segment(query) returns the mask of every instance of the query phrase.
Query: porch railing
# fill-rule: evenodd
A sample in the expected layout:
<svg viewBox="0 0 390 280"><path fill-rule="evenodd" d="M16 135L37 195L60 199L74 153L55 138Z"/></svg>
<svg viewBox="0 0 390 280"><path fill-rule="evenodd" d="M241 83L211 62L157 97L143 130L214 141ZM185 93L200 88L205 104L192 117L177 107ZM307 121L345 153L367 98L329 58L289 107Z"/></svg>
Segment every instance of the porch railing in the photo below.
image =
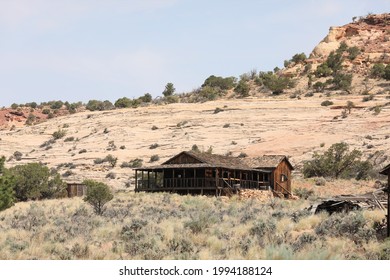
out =
<svg viewBox="0 0 390 280"><path fill-rule="evenodd" d="M267 189L269 185L269 182L262 182L247 180L225 179L221 178L217 179L213 178L171 178L157 181L153 180L155 179L145 180L141 179L137 181L137 190L155 190L186 189L209 189L224 188L230 186L235 189L235 188L252 189Z"/></svg>

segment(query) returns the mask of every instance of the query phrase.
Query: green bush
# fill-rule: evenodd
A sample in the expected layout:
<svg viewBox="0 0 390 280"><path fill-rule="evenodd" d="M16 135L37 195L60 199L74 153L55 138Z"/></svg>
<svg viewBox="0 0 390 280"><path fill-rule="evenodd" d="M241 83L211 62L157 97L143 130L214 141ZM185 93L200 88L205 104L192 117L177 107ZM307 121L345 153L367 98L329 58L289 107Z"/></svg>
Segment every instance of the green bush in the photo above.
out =
<svg viewBox="0 0 390 280"><path fill-rule="evenodd" d="M281 94L286 89L294 87L294 83L290 78L282 76L280 76L274 73L269 71L270 72L260 72L259 75L260 80L262 84L270 90L271 90L273 94Z"/></svg>
<svg viewBox="0 0 390 280"><path fill-rule="evenodd" d="M141 101L139 100L141 99L130 99L126 97L125 97L118 99L114 104L116 108L131 108L129 107L135 108L139 106Z"/></svg>
<svg viewBox="0 0 390 280"><path fill-rule="evenodd" d="M50 108L54 110L57 109L61 109L63 105L63 102L61 101L51 101L53 102L49 102L51 103Z"/></svg>
<svg viewBox="0 0 390 280"><path fill-rule="evenodd" d="M332 70L326 63L322 63L322 64L318 66L316 70L314 71L314 75L318 78L323 77L327 77L331 75L332 74Z"/></svg>
<svg viewBox="0 0 390 280"><path fill-rule="evenodd" d="M334 76L332 82L334 86L334 89L339 89L347 91L350 90L352 82L352 74L348 74L337 72L339 73L334 74Z"/></svg>
<svg viewBox="0 0 390 280"><path fill-rule="evenodd" d="M167 83L163 92L162 93L164 97L168 97L173 95L176 89L174 87L173 83Z"/></svg>
<svg viewBox="0 0 390 280"><path fill-rule="evenodd" d="M0 173L0 211L4 210L14 205L15 197L15 193L13 188L14 184L14 178L7 173L3 175L1 171Z"/></svg>
<svg viewBox="0 0 390 280"><path fill-rule="evenodd" d="M65 130L60 129L56 131L52 134L53 138L53 139L57 140L63 138L66 134L66 130Z"/></svg>
<svg viewBox="0 0 390 280"><path fill-rule="evenodd" d="M31 163L24 165L19 165L9 169L10 175L12 175L14 179L14 189L17 200L22 201L26 201L30 199L52 198L56 197L62 193L65 187L64 183L60 180L59 175L55 172L51 172L47 167L37 163Z"/></svg>
<svg viewBox="0 0 390 280"><path fill-rule="evenodd" d="M307 58L305 54L306 53L298 53L300 54L296 54L292 57L291 61L295 63L297 63L304 62Z"/></svg>
<svg viewBox="0 0 390 280"><path fill-rule="evenodd" d="M248 83L243 80L240 80L236 87L235 86L234 91L242 97L248 97L249 95L250 88L248 84Z"/></svg>
<svg viewBox="0 0 390 280"><path fill-rule="evenodd" d="M115 106L109 101L108 100L104 101L95 100L91 100L87 103L86 108L87 110L94 111L98 111L111 110L115 108Z"/></svg>
<svg viewBox="0 0 390 280"><path fill-rule="evenodd" d="M354 60L360 53L360 49L358 47L354 46L355 47L351 47L347 49L348 55L348 59L350 60Z"/></svg>
<svg viewBox="0 0 390 280"><path fill-rule="evenodd" d="M202 88L206 87L217 88L221 89L222 90L228 90L234 88L236 84L236 78L234 77L227 77L225 78L217 76L211 75L206 79L202 85Z"/></svg>
<svg viewBox="0 0 390 280"><path fill-rule="evenodd" d="M142 102L146 103L150 103L152 100L152 95L149 93L145 93L144 96L139 97L139 100Z"/></svg>
<svg viewBox="0 0 390 280"><path fill-rule="evenodd" d="M137 158L135 159L134 159L128 162L124 162L119 166L122 168L137 168L142 167L143 163L143 160L141 159Z"/></svg>
<svg viewBox="0 0 390 280"><path fill-rule="evenodd" d="M155 162L160 160L160 157L157 155L152 155L150 159L150 162Z"/></svg>
<svg viewBox="0 0 390 280"><path fill-rule="evenodd" d="M335 104L333 102L329 100L324 100L326 101L321 102L321 106L329 106Z"/></svg>
<svg viewBox="0 0 390 280"><path fill-rule="evenodd" d="M102 215L106 209L105 205L110 201L113 199L113 195L110 189L106 184L99 182L91 180L86 180L82 183L87 186L87 193L84 199L84 201L88 203L93 207L95 214L100 215Z"/></svg>
<svg viewBox="0 0 390 280"><path fill-rule="evenodd" d="M323 154L314 153L312 160L306 161L304 163L302 172L306 178L311 177L323 177L346 178L367 179L373 167L368 161L360 161L362 153L355 149L349 152L349 145L343 142L334 144Z"/></svg>

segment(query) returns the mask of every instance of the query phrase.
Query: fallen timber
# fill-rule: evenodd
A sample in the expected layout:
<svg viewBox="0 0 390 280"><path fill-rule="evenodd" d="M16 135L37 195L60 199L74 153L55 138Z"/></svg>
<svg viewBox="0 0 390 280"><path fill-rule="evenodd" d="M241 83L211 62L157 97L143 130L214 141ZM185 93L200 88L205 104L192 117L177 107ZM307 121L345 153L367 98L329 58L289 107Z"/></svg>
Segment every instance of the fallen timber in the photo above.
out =
<svg viewBox="0 0 390 280"><path fill-rule="evenodd" d="M322 200L322 202L316 204L309 207L308 210L315 214L325 211L331 214L338 212L346 212L354 210L364 209L368 209L372 210L375 209L379 209L383 211L386 211L388 204L385 191L388 188L382 188L373 192L359 195L342 195Z"/></svg>

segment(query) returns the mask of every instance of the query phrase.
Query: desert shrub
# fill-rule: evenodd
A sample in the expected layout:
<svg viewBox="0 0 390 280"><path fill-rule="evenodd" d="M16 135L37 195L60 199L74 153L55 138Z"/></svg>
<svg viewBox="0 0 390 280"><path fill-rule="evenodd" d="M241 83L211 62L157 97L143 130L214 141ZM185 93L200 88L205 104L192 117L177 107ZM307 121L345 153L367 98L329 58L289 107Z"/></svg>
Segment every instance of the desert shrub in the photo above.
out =
<svg viewBox="0 0 390 280"><path fill-rule="evenodd" d="M138 158L137 158L135 159L134 159L128 162L124 162L119 166L122 168L135 168L142 167L143 163L143 160Z"/></svg>
<svg viewBox="0 0 390 280"><path fill-rule="evenodd" d="M271 90L273 94L282 94L285 89L294 87L294 83L291 79L287 77L281 76L270 71L268 72L260 72L259 75L260 80L262 84L270 90Z"/></svg>
<svg viewBox="0 0 390 280"><path fill-rule="evenodd" d="M47 108L46 108L42 110L42 113L46 115L47 115L52 112L51 111L51 110Z"/></svg>
<svg viewBox="0 0 390 280"><path fill-rule="evenodd" d="M374 64L374 65L371 70L370 75L371 77L376 78L382 78L388 80L390 80L390 64L387 64L386 66L382 63L378 64Z"/></svg>
<svg viewBox="0 0 390 280"><path fill-rule="evenodd" d="M149 93L145 93L143 96L139 97L139 100L142 102L146 103L150 103L152 100L152 95Z"/></svg>
<svg viewBox="0 0 390 280"><path fill-rule="evenodd" d="M0 211L4 210L14 205L15 200L16 200L15 195L14 188L13 190L14 183L14 179L11 175L7 174L2 174L1 169L0 171L0 182Z"/></svg>
<svg viewBox="0 0 390 280"><path fill-rule="evenodd" d="M292 62L297 63L304 62L307 58L305 54L306 53L299 53L298 55L298 53L294 55L291 60Z"/></svg>
<svg viewBox="0 0 390 280"><path fill-rule="evenodd" d="M60 129L56 131L52 134L53 138L53 139L57 140L63 138L66 134L67 133L66 130L64 130Z"/></svg>
<svg viewBox="0 0 390 280"><path fill-rule="evenodd" d="M261 241L264 237L272 235L276 229L276 225L274 221L273 220L269 220L259 219L253 223L253 225L249 230L249 234L253 236L255 236Z"/></svg>
<svg viewBox="0 0 390 280"><path fill-rule="evenodd" d="M319 65L315 71L314 70L314 74L317 78L326 77L330 76L332 74L332 70L326 63L322 63L324 64Z"/></svg>
<svg viewBox="0 0 390 280"><path fill-rule="evenodd" d="M140 104L140 100L138 99L130 99L126 97L125 97L118 99L114 104L114 106L117 108L128 108L132 107L135 108L139 106Z"/></svg>
<svg viewBox="0 0 390 280"><path fill-rule="evenodd" d="M15 110L20 106L18 104L14 103L12 105L11 103L11 107L14 111Z"/></svg>
<svg viewBox="0 0 390 280"><path fill-rule="evenodd" d="M85 153L88 151L85 149L81 149L81 151L80 149L78 153L80 154Z"/></svg>
<svg viewBox="0 0 390 280"><path fill-rule="evenodd" d="M229 125L231 124L227 123L223 125L223 128L229 128L231 126Z"/></svg>
<svg viewBox="0 0 390 280"><path fill-rule="evenodd" d="M95 214L100 215L102 215L106 209L106 204L113 199L113 195L110 189L106 184L92 180L86 180L82 183L87 186L87 195L85 196L84 201L88 203L93 207Z"/></svg>
<svg viewBox="0 0 390 280"><path fill-rule="evenodd" d="M18 161L22 160L22 158L23 154L21 152L17 151L16 150L13 154L14 158Z"/></svg>
<svg viewBox="0 0 390 280"><path fill-rule="evenodd" d="M362 153L355 149L349 152L349 145L343 142L334 144L323 154L314 153L312 160L306 161L304 163L302 171L305 177L322 177L347 178L366 179L372 169L372 165L367 161L362 161L360 160Z"/></svg>
<svg viewBox="0 0 390 280"><path fill-rule="evenodd" d="M168 103L168 104L177 103L179 102L179 97L176 95L170 95L165 97L164 96L164 101Z"/></svg>
<svg viewBox="0 0 390 280"><path fill-rule="evenodd" d="M108 155L104 158L98 158L94 160L94 164L102 164L106 162L107 162L113 167L115 167L117 162L118 158L110 154Z"/></svg>
<svg viewBox="0 0 390 280"><path fill-rule="evenodd" d="M125 145L121 145L120 148L122 150L126 149L126 146Z"/></svg>
<svg viewBox="0 0 390 280"><path fill-rule="evenodd" d="M238 158L244 158L249 156L245 153L243 152L242 152L238 155Z"/></svg>
<svg viewBox="0 0 390 280"><path fill-rule="evenodd" d="M116 177L116 173L112 172L109 172L106 176L106 178L113 179L117 178Z"/></svg>
<svg viewBox="0 0 390 280"><path fill-rule="evenodd" d="M354 211L355 212L343 213L338 213L331 215L317 226L315 229L316 234L322 236L346 237L351 239L356 243L362 243L363 241L367 242L375 238L375 233L374 229L369 226L362 213Z"/></svg>
<svg viewBox="0 0 390 280"><path fill-rule="evenodd" d="M127 108L131 107L132 102L131 101L129 98L125 97L118 99L114 104L115 107L118 108Z"/></svg>
<svg viewBox="0 0 390 280"><path fill-rule="evenodd" d="M298 196L298 197L306 200L307 199L311 196L314 195L314 191L310 189L304 188L297 188L294 190L294 194Z"/></svg>
<svg viewBox="0 0 390 280"><path fill-rule="evenodd" d="M312 244L313 242L317 240L317 237L314 235L310 233L304 232L303 234L299 236L299 237L292 245L294 251L298 251L302 249L308 245Z"/></svg>
<svg viewBox="0 0 390 280"><path fill-rule="evenodd" d="M74 173L74 172L70 170L65 171L62 175L64 177L69 177L75 174Z"/></svg>
<svg viewBox="0 0 390 280"><path fill-rule="evenodd" d="M347 49L348 55L348 59L350 60L354 60L360 53L360 49L358 47L354 46L355 47L351 47Z"/></svg>
<svg viewBox="0 0 390 280"><path fill-rule="evenodd" d="M47 167L37 163L31 163L24 165L19 165L9 169L10 174L14 177L14 185L15 195L18 201L25 201L30 199L51 198L57 194L57 192L61 192L64 185L59 176L56 172L51 172Z"/></svg>
<svg viewBox="0 0 390 280"><path fill-rule="evenodd" d="M57 109L61 109L63 105L63 102L61 101L52 101L50 105L50 108L54 110Z"/></svg>
<svg viewBox="0 0 390 280"><path fill-rule="evenodd" d="M332 101L326 100L322 102L321 101L321 106L329 106L334 104Z"/></svg>
<svg viewBox="0 0 390 280"><path fill-rule="evenodd" d="M223 93L221 89L217 87L205 86L194 91L195 94L196 92L196 95L194 95L194 102L201 102L213 100L217 99Z"/></svg>
<svg viewBox="0 0 390 280"><path fill-rule="evenodd" d="M374 99L374 95L370 94L368 95L363 97L362 101L365 102L366 102L370 101Z"/></svg>
<svg viewBox="0 0 390 280"><path fill-rule="evenodd" d="M218 107L214 110L214 114L216 114L224 111L224 110Z"/></svg>
<svg viewBox="0 0 390 280"><path fill-rule="evenodd" d="M234 91L242 97L246 97L249 96L250 87L249 86L247 82L243 80L240 80L236 87L235 86Z"/></svg>
<svg viewBox="0 0 390 280"><path fill-rule="evenodd" d="M112 167L115 167L117 162L118 158L110 154L106 156L104 160L109 163Z"/></svg>
<svg viewBox="0 0 390 280"><path fill-rule="evenodd" d="M332 80L333 86L334 84L334 89L339 89L347 91L350 90L352 82L352 74L348 74L339 72L337 73L335 73L333 78Z"/></svg>
<svg viewBox="0 0 390 280"><path fill-rule="evenodd" d="M198 153L200 153L201 152L199 148L195 143L191 148L191 151Z"/></svg>
<svg viewBox="0 0 390 280"><path fill-rule="evenodd" d="M173 83L167 83L163 92L162 93L164 97L172 96L174 93L176 89L174 87Z"/></svg>
<svg viewBox="0 0 390 280"><path fill-rule="evenodd" d="M26 125L32 125L36 120L36 116L34 114L30 113L27 118L26 123Z"/></svg>
<svg viewBox="0 0 390 280"><path fill-rule="evenodd" d="M150 158L150 162L155 162L160 160L160 157L157 155L152 155Z"/></svg>
<svg viewBox="0 0 390 280"><path fill-rule="evenodd" d="M206 87L217 88L221 89L222 90L228 90L234 88L236 83L236 78L234 77L227 77L225 78L217 76L211 75L206 79L202 85L202 88Z"/></svg>
<svg viewBox="0 0 390 280"><path fill-rule="evenodd" d="M71 142L75 140L76 139L72 136L73 137L68 137L64 139L64 142Z"/></svg>
<svg viewBox="0 0 390 280"><path fill-rule="evenodd" d="M86 108L87 110L92 111L98 111L111 110L115 108L115 107L111 102L107 100L103 101L95 100L91 100L87 102Z"/></svg>
<svg viewBox="0 0 390 280"><path fill-rule="evenodd" d="M209 211L205 211L198 214L189 221L188 221L184 223L184 227L189 229L192 233L197 234L201 233L202 232L208 228L216 222L216 218L214 215L210 215Z"/></svg>
<svg viewBox="0 0 390 280"><path fill-rule="evenodd" d="M148 148L151 149L155 149L159 147L159 144L155 143L153 144Z"/></svg>
<svg viewBox="0 0 390 280"><path fill-rule="evenodd" d="M153 125L151 129L152 130L157 130L159 128L157 126Z"/></svg>

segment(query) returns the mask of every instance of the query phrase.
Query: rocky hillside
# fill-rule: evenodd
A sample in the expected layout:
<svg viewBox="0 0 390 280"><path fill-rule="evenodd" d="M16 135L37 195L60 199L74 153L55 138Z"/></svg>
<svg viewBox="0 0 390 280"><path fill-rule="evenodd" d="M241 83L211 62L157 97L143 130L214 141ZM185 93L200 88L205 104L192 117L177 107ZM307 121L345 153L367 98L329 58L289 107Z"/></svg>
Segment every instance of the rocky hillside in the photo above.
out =
<svg viewBox="0 0 390 280"><path fill-rule="evenodd" d="M377 15L373 14L365 17L354 18L352 23L347 24L343 26L331 27L327 35L313 50L307 59L301 60L296 63L290 63L286 68L281 71L282 74L297 79L298 86L294 90L311 90L308 86L310 74L313 77L312 84L316 82L315 72L321 64L326 63L330 55L337 52L341 53L342 63L342 68L339 70L353 75L350 91L357 93L370 93L384 90L388 90L388 84L383 84L383 79L378 79L372 75L372 69L375 64L381 64L388 65L390 62L390 13Z"/></svg>

